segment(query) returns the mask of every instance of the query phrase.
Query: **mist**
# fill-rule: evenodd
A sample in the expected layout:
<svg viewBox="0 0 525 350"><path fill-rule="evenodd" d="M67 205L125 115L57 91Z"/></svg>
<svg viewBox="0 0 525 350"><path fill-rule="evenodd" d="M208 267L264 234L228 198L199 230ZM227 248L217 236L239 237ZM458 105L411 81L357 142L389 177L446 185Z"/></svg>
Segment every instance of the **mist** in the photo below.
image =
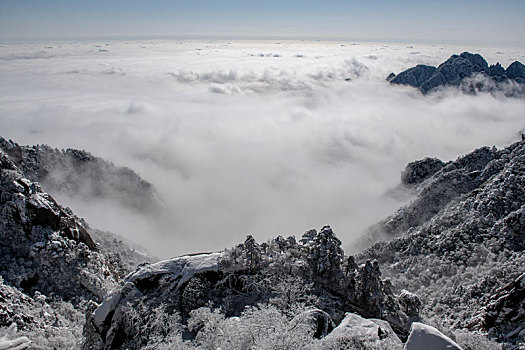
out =
<svg viewBox="0 0 525 350"><path fill-rule="evenodd" d="M300 235L308 229L330 225L347 246L364 230L391 213L410 198L392 195L390 190L399 184L400 173L408 162L429 156L449 161L480 146L504 146L518 140L525 127L525 100L486 94L469 95L450 89L424 96L413 88L389 85L384 78L391 72L397 73L416 64L437 65L453 54L469 51L482 54L490 64L499 62L505 67L515 60L525 61L524 49L338 42L113 41L109 42L57 42L41 44L5 44L0 47L0 135L22 144L47 144L53 147L85 149L118 165L130 167L157 188L161 209L155 213L137 211L108 199L101 201L59 193L51 193L64 205L69 206L95 228L113 231L143 246L161 258L193 252L215 251L237 244L251 233L259 242L278 235Z"/></svg>

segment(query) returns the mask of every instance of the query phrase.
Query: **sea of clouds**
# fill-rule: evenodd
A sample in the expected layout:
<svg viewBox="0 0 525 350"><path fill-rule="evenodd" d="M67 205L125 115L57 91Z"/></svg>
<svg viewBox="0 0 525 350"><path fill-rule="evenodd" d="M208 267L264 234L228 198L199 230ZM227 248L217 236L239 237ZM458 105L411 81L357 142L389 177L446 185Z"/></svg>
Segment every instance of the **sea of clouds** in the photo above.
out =
<svg viewBox="0 0 525 350"><path fill-rule="evenodd" d="M243 241L248 233L260 241L279 235L300 235L308 229L330 224L347 247L367 227L391 213L410 198L389 190L399 184L400 173L408 162L428 156L448 161L483 145L504 146L516 141L525 127L525 100L487 94L467 95L452 89L424 96L413 88L389 85L384 78L391 72L397 73L417 64L437 65L452 55L466 50L482 54L490 64L499 62L505 67L515 60L525 61L525 49L339 42L241 41L150 41L8 43L0 45L0 135L23 144L47 144L54 147L83 149L113 162L133 169L157 188L163 209L155 215L134 211L113 201L51 193L62 203L69 206L94 227L114 231L144 246L157 256L166 257L191 252L219 250Z"/></svg>

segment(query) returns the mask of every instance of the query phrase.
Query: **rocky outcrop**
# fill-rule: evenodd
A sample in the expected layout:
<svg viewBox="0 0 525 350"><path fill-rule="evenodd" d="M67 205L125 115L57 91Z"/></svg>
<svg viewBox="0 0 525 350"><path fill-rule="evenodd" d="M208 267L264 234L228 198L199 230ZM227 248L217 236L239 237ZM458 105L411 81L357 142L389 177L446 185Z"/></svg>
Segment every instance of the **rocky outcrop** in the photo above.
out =
<svg viewBox="0 0 525 350"><path fill-rule="evenodd" d="M436 67L425 65L417 65L417 66L400 73L394 77L390 76L390 80L389 80L392 84L396 84L409 85L415 87L420 87L431 78L435 73L437 69Z"/></svg>
<svg viewBox="0 0 525 350"><path fill-rule="evenodd" d="M159 209L160 201L155 188L130 169L125 167L118 167L111 163L95 156L85 151L73 149L61 150L55 149L45 145L27 146L22 146L12 141L0 137L0 148L11 158L23 175L28 180L40 183L48 193L61 193L88 201L97 200L105 200L114 201L118 204L136 210L153 212Z"/></svg>
<svg viewBox="0 0 525 350"><path fill-rule="evenodd" d="M478 313L472 318L472 322L468 326L469 330L486 331L499 340L505 340L516 347L525 343L525 274L522 274L505 286L490 294L488 299L485 304Z"/></svg>
<svg viewBox="0 0 525 350"><path fill-rule="evenodd" d="M148 344L148 336L128 323L130 317L138 319L137 324L148 324L151 311L159 306L165 312L179 312L184 323L194 310L207 305L220 310L228 317L240 315L247 306L271 304L282 310L294 307L298 302L319 310L297 316L315 323L314 335L321 337L330 331L332 320L340 321L346 312L352 312L367 318L383 319L388 324L401 336L406 338L414 312L409 316L405 314L398 298L393 292L390 282L382 279L377 262L368 261L359 267L351 257L345 257L340 247L340 242L328 226L319 231L308 231L299 244L292 236L286 239L279 237L267 243L258 244L250 235L243 244L220 253L207 253L180 257L150 265L144 265L126 277L124 285L110 294L87 319L85 333L91 335L86 345L100 344L106 349L129 348L139 348Z"/></svg>
<svg viewBox="0 0 525 350"><path fill-rule="evenodd" d="M419 184L428 178L433 175L442 168L443 168L444 164L441 160L434 158L425 158L425 159L412 162L407 165L405 169L401 174L401 183L405 185L414 185Z"/></svg>
<svg viewBox="0 0 525 350"><path fill-rule="evenodd" d="M499 63L490 66L481 55L464 52L459 55L453 55L446 61L437 67L422 65L407 69L396 76L390 76L386 79L392 84L409 85L417 88L424 94L428 93L442 87L453 86L461 87L463 91L473 92L482 91L498 91L508 95L517 95L522 96L525 91L523 84L525 83L525 66L517 61L513 63L505 70Z"/></svg>
<svg viewBox="0 0 525 350"><path fill-rule="evenodd" d="M525 142L517 142L504 149L484 147L445 165L433 175L418 185L419 194L415 200L372 229L372 232L381 232L384 237L400 237L377 243L356 257L357 261L377 259L383 274L395 280L397 288L405 288L416 293L422 302L422 314L427 317L438 319L443 325L464 328L469 326L472 316L489 303L492 293L522 274L522 267L525 263L525 220ZM511 335L521 327L503 312L496 323L486 322L486 330L492 337L504 342L515 341Z"/></svg>

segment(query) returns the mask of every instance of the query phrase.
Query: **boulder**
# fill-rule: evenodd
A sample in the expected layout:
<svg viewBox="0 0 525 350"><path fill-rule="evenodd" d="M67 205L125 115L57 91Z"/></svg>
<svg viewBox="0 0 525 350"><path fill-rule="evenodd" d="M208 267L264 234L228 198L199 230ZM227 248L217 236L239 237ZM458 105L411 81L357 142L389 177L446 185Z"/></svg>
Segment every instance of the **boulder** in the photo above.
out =
<svg viewBox="0 0 525 350"><path fill-rule="evenodd" d="M413 322L410 334L404 348L406 350L462 350L460 346L435 328L418 322Z"/></svg>
<svg viewBox="0 0 525 350"><path fill-rule="evenodd" d="M365 349L372 348L395 349L401 349L402 345L401 341L394 332L390 326L386 321L374 319L366 319L354 313L347 313L341 322L324 340L332 346L354 346Z"/></svg>

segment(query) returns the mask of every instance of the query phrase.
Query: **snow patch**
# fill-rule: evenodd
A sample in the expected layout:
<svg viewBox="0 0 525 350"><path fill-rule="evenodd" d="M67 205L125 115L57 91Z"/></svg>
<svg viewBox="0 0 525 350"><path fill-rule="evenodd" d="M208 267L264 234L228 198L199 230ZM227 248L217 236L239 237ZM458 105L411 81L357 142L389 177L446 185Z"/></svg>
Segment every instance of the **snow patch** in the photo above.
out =
<svg viewBox="0 0 525 350"><path fill-rule="evenodd" d="M135 282L135 281L147 278L153 275L166 274L172 274L175 278L180 277L180 279L177 287L179 287L191 278L198 273L218 269L218 260L222 253L217 252L215 253L208 253L183 256L163 261L153 264L144 266L127 276L125 280L128 282Z"/></svg>

